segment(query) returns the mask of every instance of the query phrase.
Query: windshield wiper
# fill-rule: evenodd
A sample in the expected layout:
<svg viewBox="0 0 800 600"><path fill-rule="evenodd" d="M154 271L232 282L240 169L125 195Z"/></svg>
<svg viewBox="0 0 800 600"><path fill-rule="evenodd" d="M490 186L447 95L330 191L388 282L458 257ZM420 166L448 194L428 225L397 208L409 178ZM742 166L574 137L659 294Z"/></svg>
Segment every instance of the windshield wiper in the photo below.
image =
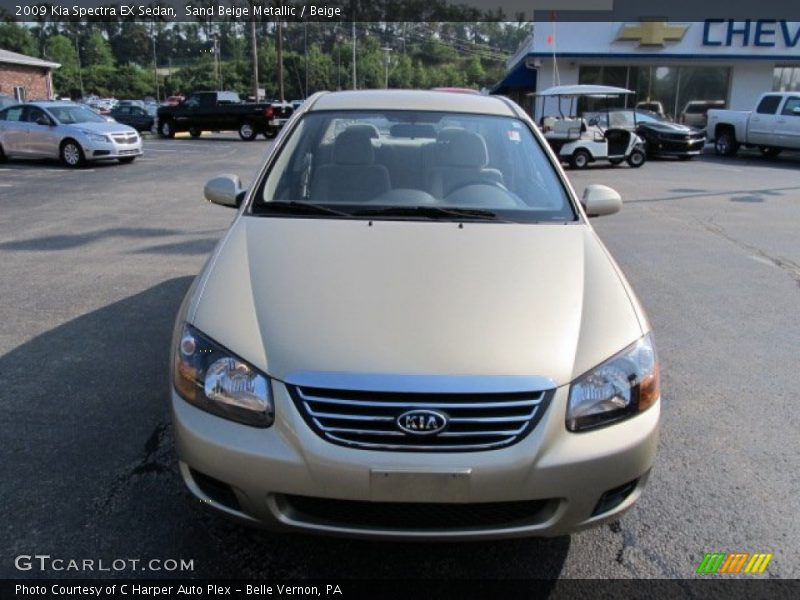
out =
<svg viewBox="0 0 800 600"><path fill-rule="evenodd" d="M301 201L271 201L259 203L253 206L253 212L256 214L264 214L270 212L295 215L330 215L349 218L353 216L351 213L339 210L322 205Z"/></svg>
<svg viewBox="0 0 800 600"><path fill-rule="evenodd" d="M420 217L437 220L453 218L461 219L501 221L495 212L481 209L464 209L448 207L430 206L385 206L355 211L352 216L379 217Z"/></svg>

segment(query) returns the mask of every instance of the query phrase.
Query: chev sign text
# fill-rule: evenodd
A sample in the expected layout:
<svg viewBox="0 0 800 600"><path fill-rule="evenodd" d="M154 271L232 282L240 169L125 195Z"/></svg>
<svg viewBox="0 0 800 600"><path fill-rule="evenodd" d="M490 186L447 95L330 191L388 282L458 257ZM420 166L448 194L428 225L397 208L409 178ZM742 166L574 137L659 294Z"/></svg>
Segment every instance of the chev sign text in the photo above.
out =
<svg viewBox="0 0 800 600"><path fill-rule="evenodd" d="M787 48L796 48L800 43L800 23L781 20L750 20L740 21L717 19L708 19L704 21L703 34L703 46L770 47L783 46Z"/></svg>

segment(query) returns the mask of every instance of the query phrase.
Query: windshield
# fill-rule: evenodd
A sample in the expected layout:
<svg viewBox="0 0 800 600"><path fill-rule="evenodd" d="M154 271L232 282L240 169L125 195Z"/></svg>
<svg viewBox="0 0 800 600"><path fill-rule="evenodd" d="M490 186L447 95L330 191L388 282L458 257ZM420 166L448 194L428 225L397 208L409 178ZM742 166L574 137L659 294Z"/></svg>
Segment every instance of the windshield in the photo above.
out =
<svg viewBox="0 0 800 600"><path fill-rule="evenodd" d="M640 110L635 110L635 123L634 121L634 110L612 110L607 112L587 113L583 114L590 124L595 124L605 128L622 128L633 129L636 123L645 123L668 122L666 118L662 117L657 114L650 111Z"/></svg>
<svg viewBox="0 0 800 600"><path fill-rule="evenodd" d="M320 111L305 115L294 131L257 193L253 208L255 214L322 216L342 218L406 218L460 220L468 219L525 222L576 220L576 216L563 185L548 158L524 122L510 117L418 111L380 111L336 112Z"/></svg>
<svg viewBox="0 0 800 600"><path fill-rule="evenodd" d="M47 108L55 118L62 124L68 125L73 124L89 122L105 122L105 119L89 109L78 106L57 106Z"/></svg>

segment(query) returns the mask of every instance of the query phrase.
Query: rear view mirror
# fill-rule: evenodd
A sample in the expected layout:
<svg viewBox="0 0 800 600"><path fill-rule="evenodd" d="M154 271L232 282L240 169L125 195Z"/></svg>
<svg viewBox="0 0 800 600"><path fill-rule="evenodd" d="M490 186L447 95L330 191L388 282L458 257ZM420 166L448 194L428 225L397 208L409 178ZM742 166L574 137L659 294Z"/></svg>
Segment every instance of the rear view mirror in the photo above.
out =
<svg viewBox="0 0 800 600"><path fill-rule="evenodd" d="M223 174L209 180L204 187L204 196L209 202L220 205L229 207L238 208L244 196L240 178L236 175L230 174Z"/></svg>
<svg viewBox="0 0 800 600"><path fill-rule="evenodd" d="M586 187L583 194L582 204L588 217L596 217L610 215L619 212L622 207L622 199L619 193L615 190L605 185L594 184Z"/></svg>

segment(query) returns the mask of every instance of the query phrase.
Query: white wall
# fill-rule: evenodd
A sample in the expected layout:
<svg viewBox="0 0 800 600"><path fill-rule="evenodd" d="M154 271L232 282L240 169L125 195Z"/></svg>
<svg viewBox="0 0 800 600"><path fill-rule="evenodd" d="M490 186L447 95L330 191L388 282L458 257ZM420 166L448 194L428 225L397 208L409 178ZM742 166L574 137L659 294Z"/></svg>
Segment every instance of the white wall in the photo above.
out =
<svg viewBox="0 0 800 600"><path fill-rule="evenodd" d="M772 91L773 83L773 74L775 63L768 61L743 61L733 65L729 102L729 108L735 110L752 110L759 97L765 92Z"/></svg>

